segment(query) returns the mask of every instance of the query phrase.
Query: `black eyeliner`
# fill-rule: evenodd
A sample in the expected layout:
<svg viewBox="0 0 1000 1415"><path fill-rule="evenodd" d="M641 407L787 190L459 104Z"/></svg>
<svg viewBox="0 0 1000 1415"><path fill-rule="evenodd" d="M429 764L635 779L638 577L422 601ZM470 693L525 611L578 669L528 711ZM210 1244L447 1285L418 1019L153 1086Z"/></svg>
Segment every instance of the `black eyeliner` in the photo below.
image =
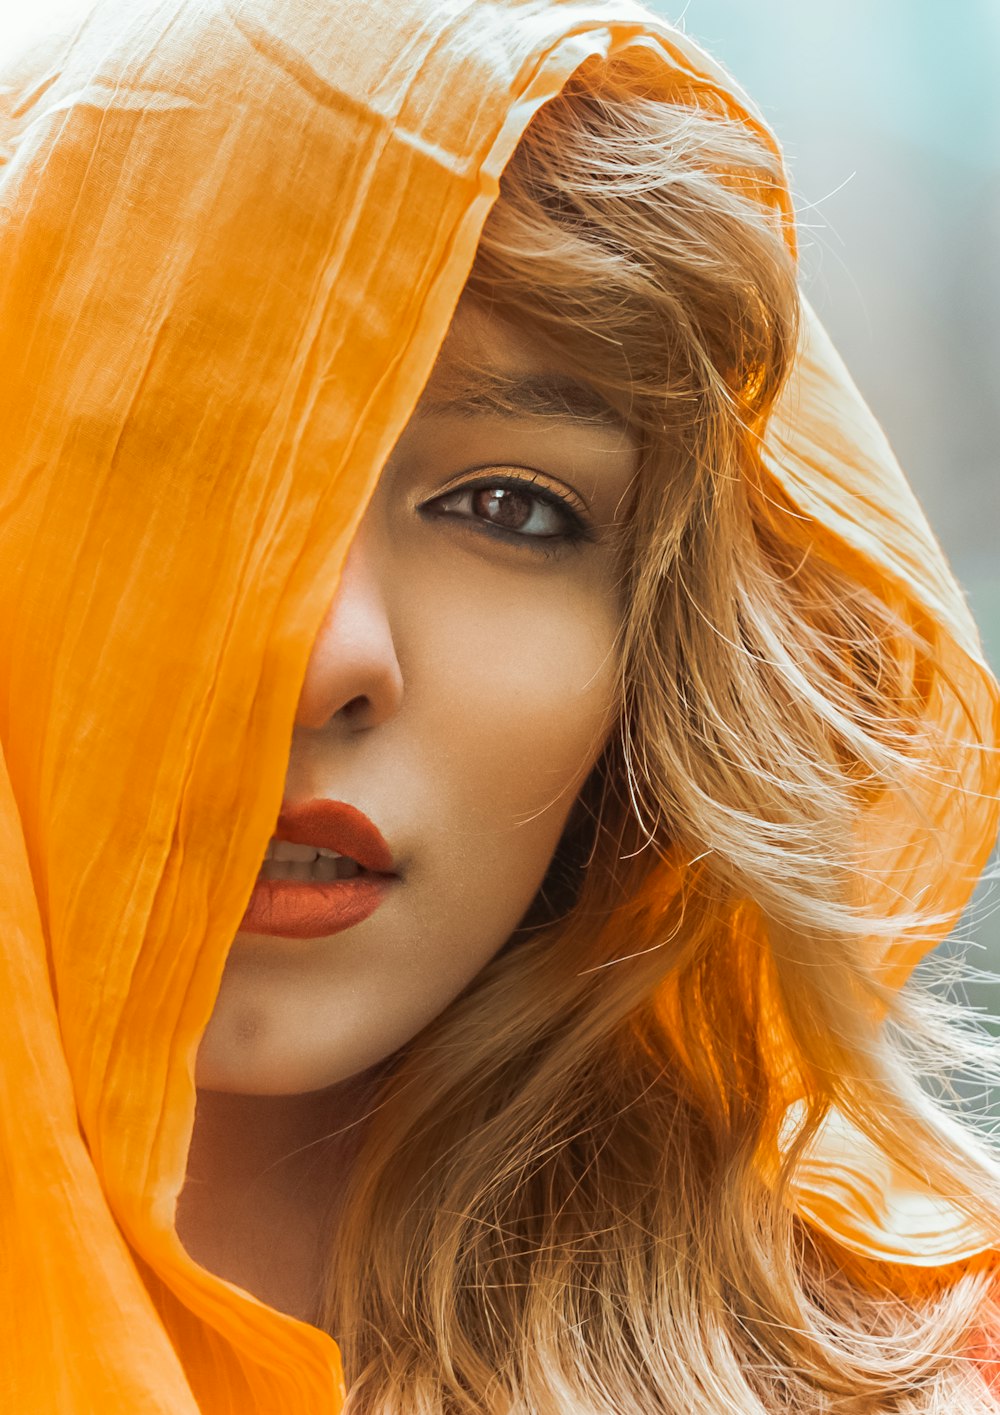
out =
<svg viewBox="0 0 1000 1415"><path fill-rule="evenodd" d="M527 547L537 553L552 555L562 548L595 542L598 538L596 531L567 498L531 479L495 475L462 482L437 496L420 508L422 513L436 501L453 496L496 488L528 494L546 505L556 509L565 517L567 528L563 534L542 536L527 534L495 525L481 517L463 516L453 512L438 512L442 516L455 516L494 538L523 547Z"/></svg>

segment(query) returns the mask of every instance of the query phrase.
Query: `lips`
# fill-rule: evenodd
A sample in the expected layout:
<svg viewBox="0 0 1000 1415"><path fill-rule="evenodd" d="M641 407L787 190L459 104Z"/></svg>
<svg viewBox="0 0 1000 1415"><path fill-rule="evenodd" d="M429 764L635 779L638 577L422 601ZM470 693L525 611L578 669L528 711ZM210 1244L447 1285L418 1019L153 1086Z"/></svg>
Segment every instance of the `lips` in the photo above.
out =
<svg viewBox="0 0 1000 1415"><path fill-rule="evenodd" d="M274 838L301 845L321 847L357 861L362 870L355 877L328 881L258 878L240 925L240 932L299 938L318 938L338 933L367 919L381 904L397 878L392 853L378 829L363 813L346 803L318 799L282 811Z"/></svg>
<svg viewBox="0 0 1000 1415"><path fill-rule="evenodd" d="M354 859L366 870L378 874L394 874L394 861L388 844L373 823L358 809L346 803L321 799L314 800L283 810L279 816L274 838L298 844L322 847Z"/></svg>
<svg viewBox="0 0 1000 1415"><path fill-rule="evenodd" d="M393 884L394 876L363 873L356 878L333 882L305 882L293 880L257 879L239 928L239 932L290 938L326 938L363 922L380 906Z"/></svg>

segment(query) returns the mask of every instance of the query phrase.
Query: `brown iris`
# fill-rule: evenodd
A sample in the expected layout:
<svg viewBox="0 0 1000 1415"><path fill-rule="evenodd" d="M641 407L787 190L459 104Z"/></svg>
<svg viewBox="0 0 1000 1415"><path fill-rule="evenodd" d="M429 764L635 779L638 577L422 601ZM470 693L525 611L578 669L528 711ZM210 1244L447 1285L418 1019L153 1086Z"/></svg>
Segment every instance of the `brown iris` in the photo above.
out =
<svg viewBox="0 0 1000 1415"><path fill-rule="evenodd" d="M520 529L529 518L534 508L532 498L520 491L499 487L479 489L473 493L473 508L475 513L506 529Z"/></svg>

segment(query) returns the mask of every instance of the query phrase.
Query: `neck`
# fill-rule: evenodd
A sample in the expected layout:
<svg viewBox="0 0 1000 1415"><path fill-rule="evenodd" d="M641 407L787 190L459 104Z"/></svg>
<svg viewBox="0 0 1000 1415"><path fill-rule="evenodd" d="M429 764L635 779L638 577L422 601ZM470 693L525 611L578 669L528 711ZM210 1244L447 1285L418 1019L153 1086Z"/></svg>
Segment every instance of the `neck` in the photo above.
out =
<svg viewBox="0 0 1000 1415"><path fill-rule="evenodd" d="M319 1318L324 1277L334 1249L337 1192L359 1134L372 1087L363 1076L324 1091L288 1096L252 1096L199 1090L185 1184L178 1207L177 1232L194 1261L288 1314L313 1323Z"/></svg>

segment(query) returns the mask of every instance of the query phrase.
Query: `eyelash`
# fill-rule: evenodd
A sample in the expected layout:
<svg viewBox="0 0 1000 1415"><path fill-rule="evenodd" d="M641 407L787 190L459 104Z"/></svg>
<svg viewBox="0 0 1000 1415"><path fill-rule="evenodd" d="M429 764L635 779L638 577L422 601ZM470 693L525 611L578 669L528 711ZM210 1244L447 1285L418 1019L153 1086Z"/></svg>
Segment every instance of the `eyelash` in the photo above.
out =
<svg viewBox="0 0 1000 1415"><path fill-rule="evenodd" d="M554 507L564 518L566 531L552 535L537 535L498 526L480 517L453 511L437 512L442 516L453 516L475 525L477 531L538 554L550 556L570 547L576 547L596 539L595 531L567 497L528 478L493 475L462 483L428 502L420 509L429 515L434 504L448 498L484 490L505 489L528 495L547 506Z"/></svg>

